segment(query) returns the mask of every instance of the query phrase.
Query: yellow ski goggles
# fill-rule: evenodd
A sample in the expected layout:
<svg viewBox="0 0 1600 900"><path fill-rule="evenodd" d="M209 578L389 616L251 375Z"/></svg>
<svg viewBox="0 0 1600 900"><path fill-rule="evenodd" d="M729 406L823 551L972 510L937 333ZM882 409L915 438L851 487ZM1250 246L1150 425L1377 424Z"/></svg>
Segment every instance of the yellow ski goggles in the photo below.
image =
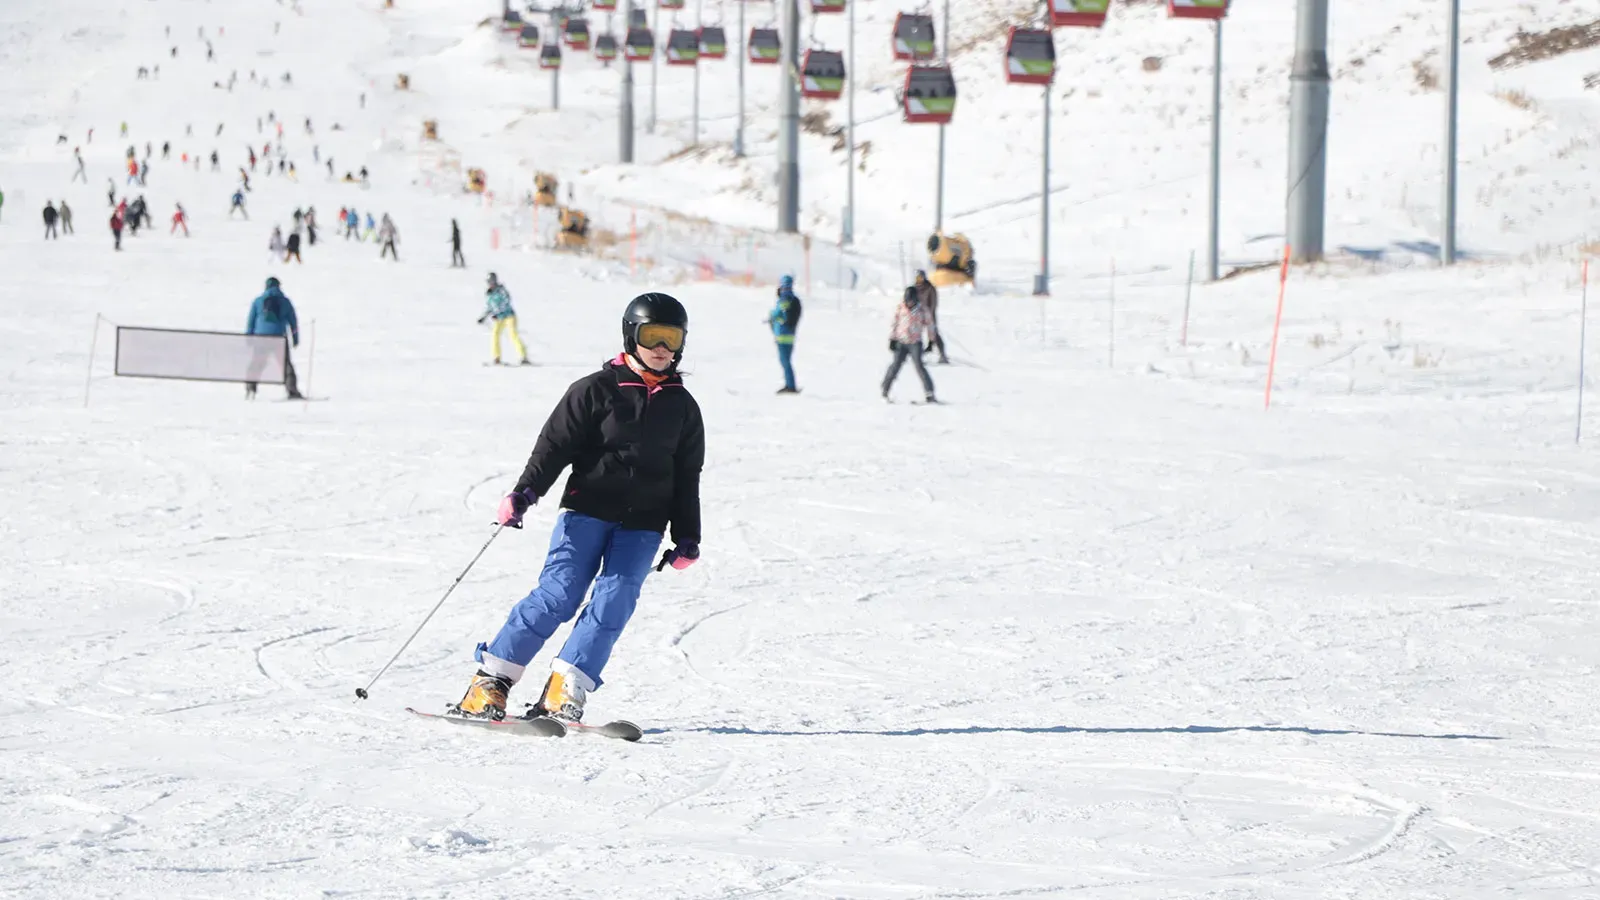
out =
<svg viewBox="0 0 1600 900"><path fill-rule="evenodd" d="M636 344L641 348L655 348L662 347L675 353L680 352L684 346L686 334L685 329L672 325L650 323L639 325L636 331Z"/></svg>

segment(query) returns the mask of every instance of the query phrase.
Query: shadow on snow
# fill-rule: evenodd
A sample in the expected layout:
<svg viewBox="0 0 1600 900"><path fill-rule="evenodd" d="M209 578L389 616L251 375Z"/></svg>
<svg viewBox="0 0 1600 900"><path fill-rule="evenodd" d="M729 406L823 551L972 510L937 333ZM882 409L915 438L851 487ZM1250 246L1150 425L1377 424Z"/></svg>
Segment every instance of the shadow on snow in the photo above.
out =
<svg viewBox="0 0 1600 900"><path fill-rule="evenodd" d="M678 729L648 729L644 734L695 733L781 737L827 736L917 737L922 736L1012 734L1084 734L1117 735L1162 734L1284 733L1314 736L1353 736L1441 740L1497 741L1504 739L1496 736L1461 733L1436 734L1317 728L1301 726L1243 725L1233 726L1199 725L1152 727L1090 727L1061 725L1041 727L1000 727L978 726L889 730L844 729L827 731L762 730L743 727L710 726Z"/></svg>

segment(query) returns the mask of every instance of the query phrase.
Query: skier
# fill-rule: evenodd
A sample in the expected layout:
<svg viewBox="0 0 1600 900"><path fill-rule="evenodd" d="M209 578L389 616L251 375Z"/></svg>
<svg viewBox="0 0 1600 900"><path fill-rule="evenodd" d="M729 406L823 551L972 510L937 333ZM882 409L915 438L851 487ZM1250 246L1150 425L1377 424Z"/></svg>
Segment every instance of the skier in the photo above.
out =
<svg viewBox="0 0 1600 900"><path fill-rule="evenodd" d="M315 212L314 207L308 207L304 221L306 229L307 241L311 246L315 246L317 242L317 232Z"/></svg>
<svg viewBox="0 0 1600 900"><path fill-rule="evenodd" d="M936 287L928 280L925 270L918 269L915 275L914 287L918 293L919 303L927 312L930 330L930 336L924 352L932 353L937 347L940 365L949 363L938 322L938 293Z"/></svg>
<svg viewBox="0 0 1600 900"><path fill-rule="evenodd" d="M378 233L378 241L383 245L380 254L380 260L386 254L391 255L394 261L399 262L396 249L397 231L387 212L383 217L382 224Z"/></svg>
<svg viewBox="0 0 1600 900"><path fill-rule="evenodd" d="M186 238L189 236L186 213L181 204L179 202L171 219L172 225L168 235L175 233L181 226Z"/></svg>
<svg viewBox="0 0 1600 900"><path fill-rule="evenodd" d="M251 171L255 171L258 163L258 159L253 147L250 147L248 154L248 163Z"/></svg>
<svg viewBox="0 0 1600 900"><path fill-rule="evenodd" d="M289 235L285 249L284 262L287 263L291 258L295 261L304 264L300 254L301 242L301 232L297 229Z"/></svg>
<svg viewBox="0 0 1600 900"><path fill-rule="evenodd" d="M285 246L281 228L275 224L272 233L269 238L269 255L276 260L282 260L285 250Z"/></svg>
<svg viewBox="0 0 1600 900"><path fill-rule="evenodd" d="M347 241L352 238L359 238L359 217L357 211L352 207L348 212L345 221L346 227L345 236Z"/></svg>
<svg viewBox="0 0 1600 900"><path fill-rule="evenodd" d="M81 179L87 185L87 178L84 160L79 149L75 148L74 153L77 167L71 181L76 181Z"/></svg>
<svg viewBox="0 0 1600 900"><path fill-rule="evenodd" d="M776 293L777 301L767 320L774 334L780 364L784 377L784 386L778 390L779 394L798 394L792 360L795 339L802 312L801 300L793 291L793 277L785 273L780 279Z"/></svg>
<svg viewBox="0 0 1600 900"><path fill-rule="evenodd" d="M370 212L365 216L364 231L361 240L366 241L373 240L376 233L376 222Z"/></svg>
<svg viewBox="0 0 1600 900"><path fill-rule="evenodd" d="M229 212L229 216L231 220L234 211L236 210L248 221L248 214L244 204L244 197L243 190L236 190L232 196L232 203Z"/></svg>
<svg viewBox="0 0 1600 900"><path fill-rule="evenodd" d="M63 234L75 234L72 222L72 212L66 200L64 198L59 207L60 222Z"/></svg>
<svg viewBox="0 0 1600 900"><path fill-rule="evenodd" d="M452 219L451 243L452 245L452 260L451 267L466 267L466 265L461 247L461 233L457 221Z"/></svg>
<svg viewBox="0 0 1600 900"><path fill-rule="evenodd" d="M162 159L166 160L170 158L170 142L164 142L162 149Z"/></svg>
<svg viewBox="0 0 1600 900"><path fill-rule="evenodd" d="M149 168L148 158L138 166L138 179L140 186L147 186L147 179Z"/></svg>
<svg viewBox="0 0 1600 900"><path fill-rule="evenodd" d="M47 200L46 206L44 207L42 215L45 226L45 239L59 239L59 235L57 226L58 218L58 213L52 202Z"/></svg>
<svg viewBox="0 0 1600 900"><path fill-rule="evenodd" d="M889 345L894 356L882 382L881 392L884 399L889 400L890 390L908 356L923 385L926 403L937 403L934 386L922 360L924 350L923 342L930 328L926 310L921 306L916 288L911 286L905 289L902 302L896 309Z"/></svg>
<svg viewBox="0 0 1600 900"><path fill-rule="evenodd" d="M516 315L508 292L498 281L496 273L488 274L488 286L486 294L486 310L477 320L480 325L487 319L493 319L491 345L493 365L501 365L501 337L503 332L509 332L510 341L521 357L520 365L531 365L525 347L518 333Z"/></svg>
<svg viewBox="0 0 1600 900"><path fill-rule="evenodd" d="M220 171L220 159L218 151L214 149L211 153L210 156L211 167L212 171Z"/></svg>
<svg viewBox="0 0 1600 900"><path fill-rule="evenodd" d="M116 189L114 179L108 177L108 189L107 193L108 201L108 206L113 207L117 206L116 195Z"/></svg>
<svg viewBox="0 0 1600 900"><path fill-rule="evenodd" d="M244 191L248 192L252 192L249 175L242 166L239 171L240 179L240 183Z"/></svg>
<svg viewBox="0 0 1600 900"><path fill-rule="evenodd" d="M113 212L110 219L110 226L114 236L114 249L120 253L121 248L121 240L124 227L124 220L121 208L114 208Z"/></svg>
<svg viewBox="0 0 1600 900"><path fill-rule="evenodd" d="M290 300L281 291L281 285L277 277L269 277L266 281L264 292L253 301L247 320L246 334L255 335L288 336L293 346L298 346L299 331L296 313ZM287 354L284 361L285 369L285 384L289 400L305 399L297 387L297 379L291 360ZM250 374L258 374L265 362L265 357L257 357L251 360ZM256 395L257 382L246 382L246 397L253 400Z"/></svg>
<svg viewBox="0 0 1600 900"><path fill-rule="evenodd" d="M562 468L571 465L546 561L537 586L515 606L494 639L475 648L480 667L453 714L501 720L506 715L507 695L546 640L584 607L556 660L539 701L527 715L581 721L587 696L602 684L601 674L636 605L646 575L669 524L674 547L664 553L655 569L686 569L700 558L700 480L706 442L700 409L676 372L684 351L689 318L681 303L666 294L651 292L632 299L622 316L623 352L602 369L573 383L542 429L526 467L511 493L501 501L496 521L503 527L521 528L524 513L553 488ZM582 605L593 583L593 597Z"/></svg>

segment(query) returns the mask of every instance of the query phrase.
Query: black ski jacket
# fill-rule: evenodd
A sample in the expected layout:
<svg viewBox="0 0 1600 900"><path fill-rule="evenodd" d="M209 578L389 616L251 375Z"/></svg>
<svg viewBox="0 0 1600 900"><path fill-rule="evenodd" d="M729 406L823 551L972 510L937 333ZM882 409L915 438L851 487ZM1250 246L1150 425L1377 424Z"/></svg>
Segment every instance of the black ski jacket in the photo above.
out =
<svg viewBox="0 0 1600 900"><path fill-rule="evenodd" d="M598 371L573 383L544 426L515 489L543 497L549 492L563 468L572 467L559 506L633 530L665 531L670 521L673 543L699 543L701 536L699 481L706 449L701 409L676 374L651 388L619 358Z"/></svg>

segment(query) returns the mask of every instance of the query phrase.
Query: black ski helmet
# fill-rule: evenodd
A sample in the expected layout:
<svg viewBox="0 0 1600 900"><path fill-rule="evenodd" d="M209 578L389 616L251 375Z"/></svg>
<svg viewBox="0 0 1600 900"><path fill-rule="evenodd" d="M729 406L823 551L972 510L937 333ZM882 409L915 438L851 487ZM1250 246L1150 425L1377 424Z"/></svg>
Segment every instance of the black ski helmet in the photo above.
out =
<svg viewBox="0 0 1600 900"><path fill-rule="evenodd" d="M649 324L673 325L683 329L686 339L688 330L688 317L686 309L676 298L661 292L647 292L636 297L628 304L622 317L623 350L637 359L637 335L639 326ZM674 354L672 369L676 367L683 354L682 348Z"/></svg>

